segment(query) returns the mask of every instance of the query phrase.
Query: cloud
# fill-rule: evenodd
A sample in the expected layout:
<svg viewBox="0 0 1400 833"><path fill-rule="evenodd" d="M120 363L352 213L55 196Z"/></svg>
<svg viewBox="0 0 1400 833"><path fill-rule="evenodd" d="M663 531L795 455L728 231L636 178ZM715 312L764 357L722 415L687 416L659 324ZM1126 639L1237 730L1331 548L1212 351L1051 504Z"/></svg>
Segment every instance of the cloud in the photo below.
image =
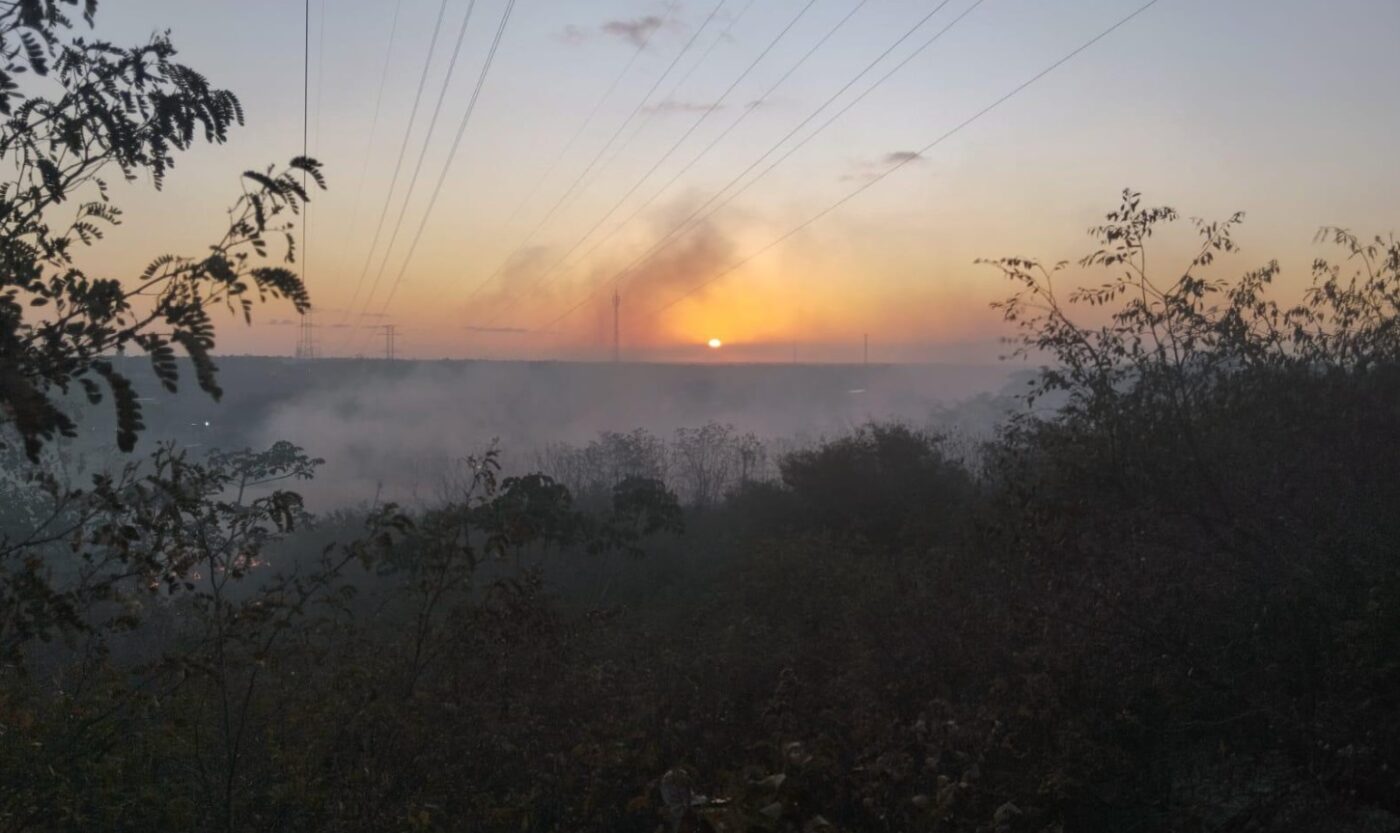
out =
<svg viewBox="0 0 1400 833"><path fill-rule="evenodd" d="M475 326L469 325L462 328L465 330L474 332L485 333L518 334L523 334L533 332L525 328L504 326Z"/></svg>
<svg viewBox="0 0 1400 833"><path fill-rule="evenodd" d="M589 38L589 33L583 28L575 24L567 24L556 36L559 40L567 44L579 44L584 42Z"/></svg>
<svg viewBox="0 0 1400 833"><path fill-rule="evenodd" d="M916 151L895 151L886 154L883 160L887 164L900 164L925 160L923 155Z"/></svg>
<svg viewBox="0 0 1400 833"><path fill-rule="evenodd" d="M665 21L660 17L653 14L639 18L630 20L613 20L605 22L600 28L602 32L625 40L640 48L646 43L651 34L661 27Z"/></svg>
<svg viewBox="0 0 1400 833"><path fill-rule="evenodd" d="M893 166L899 165L916 164L923 162L927 158L917 151L901 150L888 152L876 160L857 160L851 164L851 169L839 177L840 181L868 181L881 175Z"/></svg>
<svg viewBox="0 0 1400 833"><path fill-rule="evenodd" d="M655 14L632 19L622 19L608 20L595 28L571 23L566 25L556 33L555 38L562 43L573 45L585 43L600 34L620 39L640 48L646 44L651 35L665 24L665 20Z"/></svg>
<svg viewBox="0 0 1400 833"><path fill-rule="evenodd" d="M661 114L678 113L701 113L716 109L721 109L723 105L717 102L711 103L684 101L671 99L667 99L656 104L644 107L644 112Z"/></svg>

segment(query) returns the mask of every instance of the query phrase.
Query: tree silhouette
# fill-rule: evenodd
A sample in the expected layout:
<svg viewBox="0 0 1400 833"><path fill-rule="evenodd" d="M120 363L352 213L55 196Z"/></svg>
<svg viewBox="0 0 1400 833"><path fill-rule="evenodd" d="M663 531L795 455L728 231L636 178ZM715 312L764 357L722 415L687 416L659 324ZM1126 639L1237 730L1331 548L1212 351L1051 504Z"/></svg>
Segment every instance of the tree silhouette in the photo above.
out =
<svg viewBox="0 0 1400 833"><path fill-rule="evenodd" d="M45 442L76 433L75 418L58 397L77 386L94 405L110 393L117 414L118 445L129 452L143 426L139 402L131 383L111 357L134 347L148 355L160 384L173 392L179 380L177 347L190 357L200 389L218 398L211 308L219 304L250 319L253 301L285 297L302 313L311 305L300 278L288 268L268 264L272 238L283 237L287 264L295 258L288 214L297 214L308 197L298 173L324 188L319 163L299 156L286 169L245 172L243 190L231 209L227 231L199 258L162 254L138 275L121 278L90 274L75 264L75 251L101 240L106 229L121 222L121 210L110 201L107 178L114 171L130 182L145 178L159 190L179 153L201 140L221 144L244 117L239 100L176 59L176 50L165 33L130 49L76 36L64 7L80 5L74 0L17 0L0 5L0 158L13 167L13 177L0 184L0 423L17 433L28 457L35 461ZM90 26L97 3L85 0L81 13Z"/></svg>

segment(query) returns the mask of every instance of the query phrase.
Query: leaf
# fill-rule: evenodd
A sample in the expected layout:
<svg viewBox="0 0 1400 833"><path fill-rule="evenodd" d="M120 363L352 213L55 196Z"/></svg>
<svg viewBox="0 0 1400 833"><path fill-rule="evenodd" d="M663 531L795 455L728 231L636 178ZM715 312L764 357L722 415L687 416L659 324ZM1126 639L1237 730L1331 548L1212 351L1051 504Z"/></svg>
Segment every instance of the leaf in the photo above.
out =
<svg viewBox="0 0 1400 833"><path fill-rule="evenodd" d="M138 433L145 428L142 418L142 412L134 389L129 380L115 370L105 361L94 364L95 371L105 379L113 395L117 414L117 436L118 446L122 451L129 452L134 448Z"/></svg>
<svg viewBox="0 0 1400 833"><path fill-rule="evenodd" d="M43 76L48 75L48 68L47 59L42 46L34 35L26 31L19 34L31 69L38 75Z"/></svg>
<svg viewBox="0 0 1400 833"><path fill-rule="evenodd" d="M303 171L308 174L321 190L325 190L327 186L326 181L322 172L323 164L313 159L302 156L297 156L291 160L290 166L294 169Z"/></svg>
<svg viewBox="0 0 1400 833"><path fill-rule="evenodd" d="M46 157L39 157L36 161L36 165L46 188L55 203L62 202L66 197L62 181L61 173L55 164Z"/></svg>
<svg viewBox="0 0 1400 833"><path fill-rule="evenodd" d="M181 344L190 356L195 372L196 379L201 389L217 401L222 397L222 391L216 381L217 367L208 351L211 343L188 332L173 333L172 338Z"/></svg>
<svg viewBox="0 0 1400 833"><path fill-rule="evenodd" d="M78 380L80 384L83 388L87 399L89 403L95 405L100 403L102 399L102 393L100 387L92 380L84 377Z"/></svg>
<svg viewBox="0 0 1400 833"><path fill-rule="evenodd" d="M281 184L268 176L253 170L249 170L244 172L243 176L261 185L264 190L273 194L278 195L282 194L283 190Z"/></svg>

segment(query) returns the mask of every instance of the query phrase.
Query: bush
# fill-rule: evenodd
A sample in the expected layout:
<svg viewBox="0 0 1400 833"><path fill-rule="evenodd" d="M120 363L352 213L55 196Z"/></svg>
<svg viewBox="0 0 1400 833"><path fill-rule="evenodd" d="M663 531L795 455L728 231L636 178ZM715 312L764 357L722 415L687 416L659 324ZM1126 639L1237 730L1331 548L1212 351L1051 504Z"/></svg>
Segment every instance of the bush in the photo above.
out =
<svg viewBox="0 0 1400 833"><path fill-rule="evenodd" d="M869 424L849 435L810 450L795 452L779 460L782 481L792 492L805 526L882 542L910 541L926 545L949 540L960 525L969 505L971 481L964 469L944 456L941 437L923 433L898 424Z"/></svg>

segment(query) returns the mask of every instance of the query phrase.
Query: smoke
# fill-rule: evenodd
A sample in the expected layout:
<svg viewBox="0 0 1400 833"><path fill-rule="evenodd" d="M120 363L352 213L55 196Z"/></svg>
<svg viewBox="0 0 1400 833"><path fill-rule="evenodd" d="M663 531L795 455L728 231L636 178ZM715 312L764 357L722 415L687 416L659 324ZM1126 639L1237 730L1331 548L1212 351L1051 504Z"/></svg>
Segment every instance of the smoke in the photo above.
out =
<svg viewBox="0 0 1400 833"><path fill-rule="evenodd" d="M500 362L361 362L328 360L300 365L312 380L287 378L283 389L269 390L265 381L257 394L272 403L242 417L254 426L244 440L254 447L287 438L328 461L320 476L302 489L318 508L373 499L431 499L439 482L460 458L481 453L498 440L508 469L519 471L533 467L535 453L551 442L583 443L603 432L643 428L662 437L715 420L771 440L832 436L868 420L898 418L923 425L941 407L1002 386L1007 369L966 365L881 366L702 366Z"/></svg>
<svg viewBox="0 0 1400 833"><path fill-rule="evenodd" d="M587 281L588 287L597 287L598 311L611 304L611 290L616 286L628 311L624 318L628 344L636 345L656 344L665 341L664 321L650 314L653 310L692 290L734 262L739 248L734 235L712 217L696 223L679 236L667 237L695 210L688 200L657 214L646 237L618 248L611 256L597 263Z"/></svg>
<svg viewBox="0 0 1400 833"><path fill-rule="evenodd" d="M501 277L503 284L507 286L538 277L538 275L546 265L546 256L549 251L545 246L530 246L514 254L501 270Z"/></svg>
<svg viewBox="0 0 1400 833"><path fill-rule="evenodd" d="M737 246L732 236L713 220L704 220L678 238L669 241L665 247L624 276L625 288L631 298L644 302L649 307L668 301L694 287L732 263L736 257ZM674 223L663 223L655 230L655 239L658 243L674 227Z"/></svg>
<svg viewBox="0 0 1400 833"><path fill-rule="evenodd" d="M687 198L653 214L643 235L630 237L622 235L609 239L578 273L568 264L554 268L564 250L556 246L536 246L512 256L496 282L485 289L461 312L476 333L560 334L565 344L601 346L610 343L613 289L619 290L623 298L628 343L637 345L662 342L661 322L645 314L690 290L729 265L736 258L737 246L733 235L713 217L688 226L684 233L671 239L670 233L688 220L699 203Z"/></svg>

